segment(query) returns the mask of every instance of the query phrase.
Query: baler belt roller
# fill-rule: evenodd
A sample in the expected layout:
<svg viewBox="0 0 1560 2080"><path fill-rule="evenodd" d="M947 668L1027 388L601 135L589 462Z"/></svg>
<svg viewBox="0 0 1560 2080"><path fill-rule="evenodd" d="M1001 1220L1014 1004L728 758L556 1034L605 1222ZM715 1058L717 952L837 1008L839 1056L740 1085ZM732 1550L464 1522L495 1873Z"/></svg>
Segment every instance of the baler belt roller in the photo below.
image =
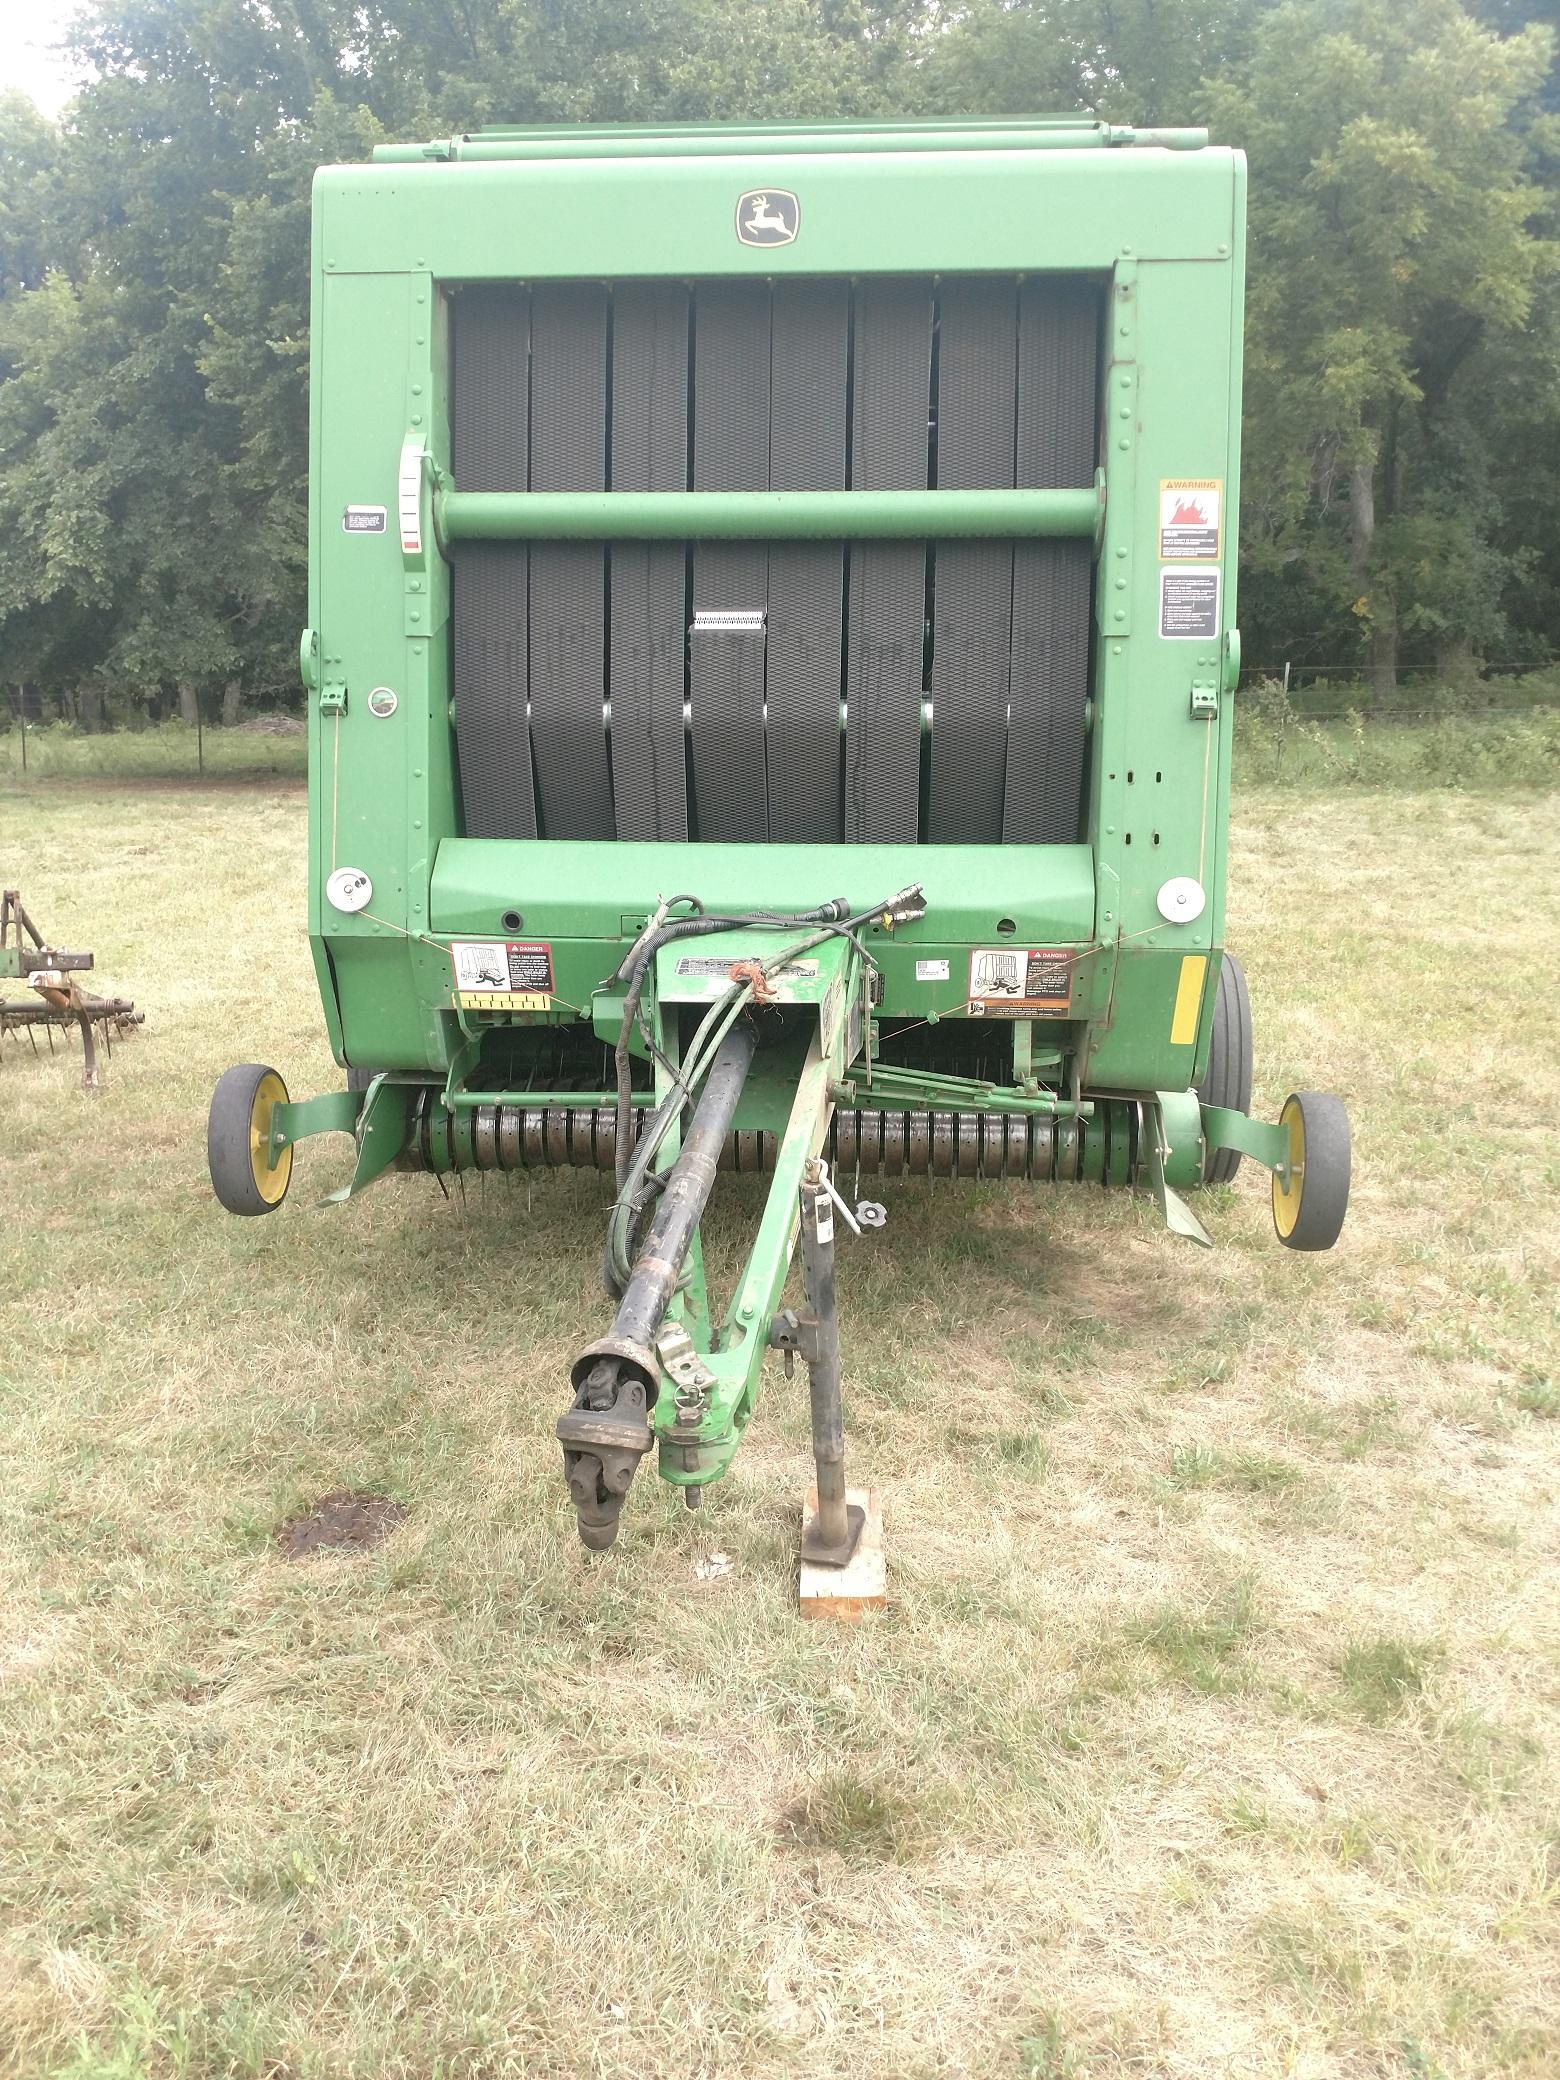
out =
<svg viewBox="0 0 1560 2080"><path fill-rule="evenodd" d="M1147 1177L1146 1155L1140 1151L1141 1107L1133 1100L1101 1100L1090 1119L1023 1113L848 1108L835 1112L826 1148L841 1176L935 1177L994 1182L1135 1184ZM613 1107L483 1105L455 1116L445 1111L435 1091L420 1093L401 1167L440 1173L538 1170L560 1168L616 1170L617 1128ZM776 1135L755 1129L734 1129L724 1137L718 1165L723 1172L767 1175L775 1166ZM632 1112L632 1136L637 1143L650 1116L642 1107Z"/></svg>

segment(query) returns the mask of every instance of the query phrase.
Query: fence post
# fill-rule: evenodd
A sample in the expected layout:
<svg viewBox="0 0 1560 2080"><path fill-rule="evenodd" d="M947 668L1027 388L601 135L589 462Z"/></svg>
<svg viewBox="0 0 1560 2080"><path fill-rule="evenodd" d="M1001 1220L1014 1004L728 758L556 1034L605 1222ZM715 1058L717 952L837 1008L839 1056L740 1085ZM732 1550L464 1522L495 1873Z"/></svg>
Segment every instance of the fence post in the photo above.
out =
<svg viewBox="0 0 1560 2080"><path fill-rule="evenodd" d="M197 725L197 755L199 776L204 777L203 730L203 709L201 692L197 688L195 698Z"/></svg>

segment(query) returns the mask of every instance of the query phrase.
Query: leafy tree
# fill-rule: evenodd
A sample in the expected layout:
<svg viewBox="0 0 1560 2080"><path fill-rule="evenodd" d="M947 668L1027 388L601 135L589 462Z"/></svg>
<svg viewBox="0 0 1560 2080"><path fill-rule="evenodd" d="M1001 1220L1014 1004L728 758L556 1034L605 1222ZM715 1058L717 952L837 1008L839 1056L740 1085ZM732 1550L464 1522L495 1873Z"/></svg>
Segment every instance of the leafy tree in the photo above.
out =
<svg viewBox="0 0 1560 2080"><path fill-rule="evenodd" d="M1252 236L1247 415L1248 553L1259 582L1299 566L1336 623L1347 606L1364 628L1374 690L1391 691L1404 632L1438 641L1460 628L1475 645L1502 639L1501 590L1521 567L1499 543L1499 495L1473 420L1458 410L1472 358L1523 327L1552 252L1537 228L1542 198L1530 179L1517 120L1543 89L1552 50L1548 32L1532 26L1505 40L1475 22L1452 0L1292 0L1259 24L1249 64L1206 88L1205 108L1220 134L1243 143L1251 158Z"/></svg>
<svg viewBox="0 0 1560 2080"><path fill-rule="evenodd" d="M946 111L1091 110L1108 120L1147 125L1180 125L1192 122L1203 79L1238 61L1248 50L1255 25L1272 0L966 0L929 60L930 93L937 107Z"/></svg>
<svg viewBox="0 0 1560 2080"><path fill-rule="evenodd" d="M1385 686L1401 641L1440 656L1560 643L1560 525L1547 490L1560 468L1560 97L1542 0L954 0L433 0L93 0L71 33L85 88L57 126L17 96L0 96L0 517L9 551L0 575L0 644L7 675L112 699L293 698L292 637L303 616L309 187L316 164L363 157L377 138L446 135L493 121L738 120L1091 107L1113 120L1210 123L1253 157L1247 497L1248 635L1296 654L1363 641Z"/></svg>

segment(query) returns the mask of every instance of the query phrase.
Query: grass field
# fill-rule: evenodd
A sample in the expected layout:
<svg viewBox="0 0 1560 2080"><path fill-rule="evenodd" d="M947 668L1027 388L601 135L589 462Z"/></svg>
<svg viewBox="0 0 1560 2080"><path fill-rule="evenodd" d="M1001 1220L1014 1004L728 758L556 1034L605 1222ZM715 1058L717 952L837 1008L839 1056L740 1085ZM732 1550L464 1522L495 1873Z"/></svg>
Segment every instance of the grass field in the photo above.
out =
<svg viewBox="0 0 1560 2080"><path fill-rule="evenodd" d="M605 1560L578 1547L551 1437L568 1357L606 1318L595 1278L604 1188L593 1176L443 1198L429 1180L393 1179L348 1210L310 1208L343 1174L346 1143L311 1146L280 1216L247 1224L219 1214L204 1176L205 1098L229 1060L273 1060L300 1094L332 1083L303 935L303 792L282 778L246 790L75 783L0 792L0 877L148 1012L95 1100L74 1087L80 1060L7 1051L0 1069L0 2073L74 2080L782 2076L1467 2078L1560 2072L1560 1633L1555 1278L1560 1251L1554 948L1560 937L1560 797L1246 791L1238 810L1231 929L1252 980L1264 1108L1297 1083L1337 1086L1355 1113L1356 1204L1338 1252L1307 1260L1275 1246L1259 1175L1211 1197L1214 1255L1171 1241L1140 1200L937 1186L898 1190L887 1230L842 1262L853 1470L886 1492L892 1610L855 1632L803 1625L794 1613L794 1516L808 1464L803 1385L774 1376L734 1473L696 1518L645 1473ZM407 1517L372 1553L288 1560L275 1529L339 1487L390 1495ZM733 1193L714 1268L730 1270L747 1200Z"/></svg>

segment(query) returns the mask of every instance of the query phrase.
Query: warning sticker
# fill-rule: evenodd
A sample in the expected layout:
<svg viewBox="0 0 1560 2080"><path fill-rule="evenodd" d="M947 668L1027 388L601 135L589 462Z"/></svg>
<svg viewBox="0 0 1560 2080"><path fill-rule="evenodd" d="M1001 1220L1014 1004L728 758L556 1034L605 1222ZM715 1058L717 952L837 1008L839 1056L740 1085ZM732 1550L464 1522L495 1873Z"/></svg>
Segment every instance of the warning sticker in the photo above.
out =
<svg viewBox="0 0 1560 2080"><path fill-rule="evenodd" d="M694 976L717 977L724 981L730 981L733 963L730 958L692 956L679 958L675 972L680 976ZM800 960L791 962L775 972L780 977L794 979L810 979L816 977L820 967L816 960Z"/></svg>
<svg viewBox="0 0 1560 2080"><path fill-rule="evenodd" d="M539 942L454 942L450 945L457 1005L464 1009L500 1011L545 1011L551 1007L553 980L550 946Z"/></svg>
<svg viewBox="0 0 1560 2080"><path fill-rule="evenodd" d="M915 973L917 982L946 981L950 978L950 963L948 959L929 958L916 960Z"/></svg>
<svg viewBox="0 0 1560 2080"><path fill-rule="evenodd" d="M1220 575L1218 571L1163 569L1160 575L1160 604L1159 635L1167 639L1198 640L1217 639L1220 629Z"/></svg>
<svg viewBox="0 0 1560 2080"><path fill-rule="evenodd" d="M1223 480L1211 479L1160 480L1160 561L1216 561L1220 553Z"/></svg>
<svg viewBox="0 0 1560 2080"><path fill-rule="evenodd" d="M1061 950L1003 948L973 950L970 963L969 1010L975 1016L1023 1018L1065 1016L1070 1006L1072 956Z"/></svg>

